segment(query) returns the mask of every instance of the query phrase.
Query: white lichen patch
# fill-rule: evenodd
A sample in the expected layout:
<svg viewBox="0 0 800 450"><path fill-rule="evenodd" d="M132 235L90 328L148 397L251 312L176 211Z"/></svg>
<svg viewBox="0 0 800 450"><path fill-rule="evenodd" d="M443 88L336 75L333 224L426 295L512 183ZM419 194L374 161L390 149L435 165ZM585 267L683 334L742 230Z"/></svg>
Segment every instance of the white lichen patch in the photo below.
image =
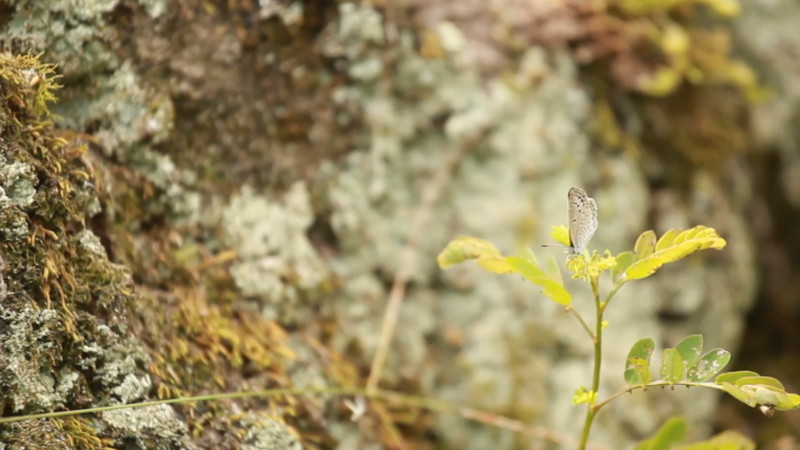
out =
<svg viewBox="0 0 800 450"><path fill-rule="evenodd" d="M119 398L122 403L130 403L145 397L152 386L151 380L149 375L138 376L133 374L126 375L121 384L111 389L111 392Z"/></svg>
<svg viewBox="0 0 800 450"><path fill-rule="evenodd" d="M13 162L11 163L0 163L0 185L13 205L22 208L26 208L33 204L36 193L36 186L38 183L38 179L31 165L19 162Z"/></svg>
<svg viewBox="0 0 800 450"><path fill-rule="evenodd" d="M315 288L327 275L321 260L307 236L307 231L314 220L309 195L304 183L298 181L286 192L279 196L256 193L252 188L246 187L231 199L222 216L224 230L224 243L236 251L238 258L231 268L231 273L238 288L247 296L263 299L269 308L280 310L281 303L295 301L303 290Z"/></svg>
<svg viewBox="0 0 800 450"><path fill-rule="evenodd" d="M166 440L176 441L186 435L187 431L186 425L178 419L170 405L157 405L140 408L129 408L102 412L101 416L109 425L132 437L139 437L144 431Z"/></svg>
<svg viewBox="0 0 800 450"><path fill-rule="evenodd" d="M293 434L289 428L283 423L270 417L257 417L251 416L243 420L247 431L243 440L242 445L243 450L279 449L288 450L300 450L303 448L297 436Z"/></svg>
<svg viewBox="0 0 800 450"><path fill-rule="evenodd" d="M52 335L58 326L58 312L51 309L42 309L38 310L26 305L18 308L0 308L0 317L7 325L0 336L2 344L2 368L0 368L0 380L6 401L14 412L32 408L49 409L64 402L64 395L55 389L56 382L52 376L41 372L39 366L39 358L52 348Z"/></svg>

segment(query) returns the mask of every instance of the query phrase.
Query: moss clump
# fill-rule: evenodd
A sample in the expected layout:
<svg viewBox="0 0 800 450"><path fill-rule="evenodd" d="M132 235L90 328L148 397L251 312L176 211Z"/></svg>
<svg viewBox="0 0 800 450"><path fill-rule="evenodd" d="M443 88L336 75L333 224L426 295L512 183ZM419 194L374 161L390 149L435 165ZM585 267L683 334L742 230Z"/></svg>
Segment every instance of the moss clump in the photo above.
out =
<svg viewBox="0 0 800 450"><path fill-rule="evenodd" d="M7 52L0 52L0 73L2 102L8 107L3 108L1 120L11 122L18 127L27 122L30 117L38 118L49 115L47 104L56 100L55 91L61 87L58 83L54 65L41 62L39 56L27 55L13 55Z"/></svg>
<svg viewBox="0 0 800 450"><path fill-rule="evenodd" d="M143 370L148 358L139 342L128 330L127 317L134 304L130 273L110 262L96 235L86 227L92 214L98 211L98 183L92 165L86 157L87 141L81 134L60 132L48 118L47 103L55 98L54 66L40 62L36 56L0 53L0 141L3 148L0 166L0 252L4 263L0 273L7 288L1 292L3 308L0 318L0 404L15 413L45 411L64 408L78 408L144 398L148 393L146 388L130 389L132 385L145 386L148 374ZM96 418L27 422L2 428L3 442L17 442L28 448L100 448L109 444L104 427ZM170 439L180 439L181 432L176 428Z"/></svg>

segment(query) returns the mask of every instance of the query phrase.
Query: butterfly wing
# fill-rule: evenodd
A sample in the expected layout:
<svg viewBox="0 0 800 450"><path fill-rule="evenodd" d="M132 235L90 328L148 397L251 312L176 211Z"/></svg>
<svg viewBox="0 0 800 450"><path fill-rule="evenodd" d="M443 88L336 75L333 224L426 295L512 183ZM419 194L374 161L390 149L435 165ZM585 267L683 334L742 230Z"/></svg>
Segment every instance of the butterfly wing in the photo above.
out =
<svg viewBox="0 0 800 450"><path fill-rule="evenodd" d="M592 237L598 228L597 209L596 202L581 189L573 186L568 192L569 212L569 228L570 254L578 254L582 252L585 245Z"/></svg>

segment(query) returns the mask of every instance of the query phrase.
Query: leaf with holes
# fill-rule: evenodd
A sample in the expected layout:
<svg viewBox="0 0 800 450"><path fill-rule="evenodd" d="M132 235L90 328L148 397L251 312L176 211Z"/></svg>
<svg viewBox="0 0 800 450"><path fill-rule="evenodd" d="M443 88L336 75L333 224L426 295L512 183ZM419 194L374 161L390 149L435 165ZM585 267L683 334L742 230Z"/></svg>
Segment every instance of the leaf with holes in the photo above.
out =
<svg viewBox="0 0 800 450"><path fill-rule="evenodd" d="M675 348L680 355L684 362L684 371L689 367L695 363L702 353L703 341L703 337L699 334L695 334L686 337L679 342Z"/></svg>
<svg viewBox="0 0 800 450"><path fill-rule="evenodd" d="M709 379L721 371L727 364L730 360L731 355L728 351L721 349L714 349L701 356L696 362L688 367L687 372L687 378L691 381L701 382Z"/></svg>
<svg viewBox="0 0 800 450"><path fill-rule="evenodd" d="M624 373L624 379L628 385L641 385L649 383L651 379L650 364L650 360L655 346L652 339L647 338L639 340L634 344L629 352L626 362L626 367Z"/></svg>

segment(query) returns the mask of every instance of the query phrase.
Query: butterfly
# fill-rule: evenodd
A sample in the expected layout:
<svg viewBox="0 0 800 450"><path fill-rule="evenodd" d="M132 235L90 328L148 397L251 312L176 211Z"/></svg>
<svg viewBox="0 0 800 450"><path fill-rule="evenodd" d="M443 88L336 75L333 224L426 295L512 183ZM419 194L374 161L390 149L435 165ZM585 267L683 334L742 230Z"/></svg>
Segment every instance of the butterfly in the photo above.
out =
<svg viewBox="0 0 800 450"><path fill-rule="evenodd" d="M583 253L585 246L595 233L598 227L597 208L595 200L588 196L586 192L582 189L577 187L571 187L568 193L569 219L568 229L569 231L569 256L575 256Z"/></svg>

